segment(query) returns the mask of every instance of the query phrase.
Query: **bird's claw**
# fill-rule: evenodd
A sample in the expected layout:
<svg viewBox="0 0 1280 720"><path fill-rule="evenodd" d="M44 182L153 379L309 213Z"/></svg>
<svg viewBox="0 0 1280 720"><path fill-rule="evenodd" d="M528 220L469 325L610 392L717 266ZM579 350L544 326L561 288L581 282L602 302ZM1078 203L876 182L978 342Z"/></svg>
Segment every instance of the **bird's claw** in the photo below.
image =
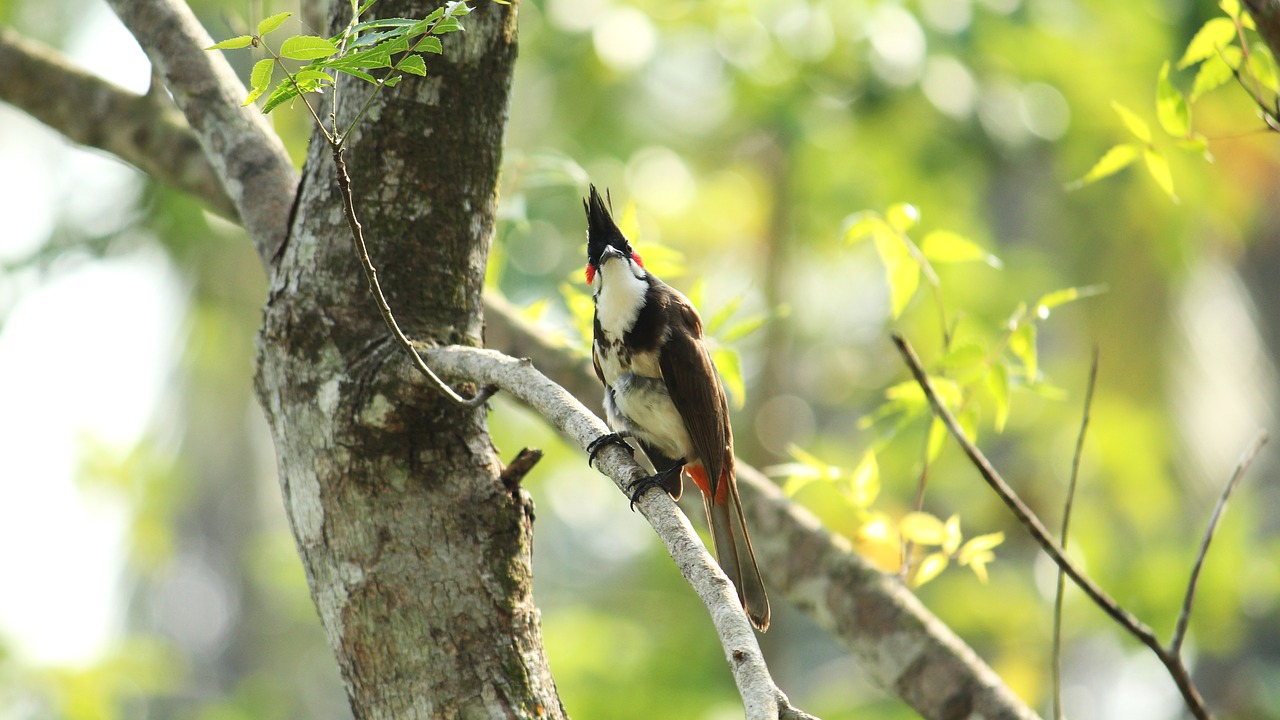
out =
<svg viewBox="0 0 1280 720"><path fill-rule="evenodd" d="M630 508L634 512L636 502L646 493L655 487L661 487L666 491L670 492L666 484L673 474L680 473L683 469L684 463L682 459L671 467L653 474L636 479L627 486L627 490L630 494Z"/></svg>
<svg viewBox="0 0 1280 720"><path fill-rule="evenodd" d="M634 449L625 439L621 434L614 432L601 435L587 445L586 449L589 454L588 465L592 466L598 453L602 450L604 446L611 443L616 444L627 451L630 456L634 459Z"/></svg>

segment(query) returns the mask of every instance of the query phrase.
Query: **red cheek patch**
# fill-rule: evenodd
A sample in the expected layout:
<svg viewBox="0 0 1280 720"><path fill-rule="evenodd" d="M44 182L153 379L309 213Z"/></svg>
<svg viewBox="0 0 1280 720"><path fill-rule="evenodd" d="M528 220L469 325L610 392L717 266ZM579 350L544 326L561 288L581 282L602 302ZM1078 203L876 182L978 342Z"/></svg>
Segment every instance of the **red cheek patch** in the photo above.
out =
<svg viewBox="0 0 1280 720"><path fill-rule="evenodd" d="M633 252L631 256L632 260L639 266L644 267L641 257L637 252Z"/></svg>
<svg viewBox="0 0 1280 720"><path fill-rule="evenodd" d="M596 273L595 267L589 263L588 263L586 267L585 274L587 284L592 284Z"/></svg>

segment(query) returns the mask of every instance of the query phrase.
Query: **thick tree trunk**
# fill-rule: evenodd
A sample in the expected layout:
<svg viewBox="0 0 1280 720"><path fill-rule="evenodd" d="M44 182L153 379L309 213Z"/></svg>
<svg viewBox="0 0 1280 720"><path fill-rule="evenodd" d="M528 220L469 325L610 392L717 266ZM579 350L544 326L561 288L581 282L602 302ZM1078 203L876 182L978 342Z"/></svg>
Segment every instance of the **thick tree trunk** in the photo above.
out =
<svg viewBox="0 0 1280 720"><path fill-rule="evenodd" d="M407 359L392 343L367 290L341 210L329 149L316 135L304 171L295 217L272 284L260 341L258 392L275 437L283 496L320 616L335 652L357 718L545 717L563 715L541 646L538 615L531 598L531 504L521 489L504 487L483 411L460 409L412 375ZM390 304L411 338L475 346L482 342L481 292L492 229L502 140L515 53L515 9L485 3L464 20L466 31L444 37L445 55L428 60L428 75L383 90L348 142L347 158L357 209ZM344 129L367 97L370 85L343 80L337 103L337 126ZM431 6L381 2L376 8L382 17L424 15ZM339 13L350 12L347 3L333 3Z"/></svg>

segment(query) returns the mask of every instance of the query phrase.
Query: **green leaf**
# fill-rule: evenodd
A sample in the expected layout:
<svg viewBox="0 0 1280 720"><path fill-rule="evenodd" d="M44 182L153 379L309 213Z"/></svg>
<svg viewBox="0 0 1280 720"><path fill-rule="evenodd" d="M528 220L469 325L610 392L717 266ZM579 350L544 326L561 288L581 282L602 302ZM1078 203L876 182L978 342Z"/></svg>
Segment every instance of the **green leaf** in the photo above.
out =
<svg viewBox="0 0 1280 720"><path fill-rule="evenodd" d="M986 350L981 344L973 342L954 345L939 362L940 368L960 372L982 365L986 360Z"/></svg>
<svg viewBox="0 0 1280 720"><path fill-rule="evenodd" d="M250 105L264 93L270 84L276 60L269 58L257 61L252 69L250 77L251 83L251 90L242 104L242 107Z"/></svg>
<svg viewBox="0 0 1280 720"><path fill-rule="evenodd" d="M355 25L351 28L352 32L361 33L371 29L386 28L400 28L415 27L420 21L412 18L396 17L391 18L380 18L359 23Z"/></svg>
<svg viewBox="0 0 1280 720"><path fill-rule="evenodd" d="M903 538L914 543L922 545L941 545L944 541L946 532L944 523L934 515L924 512L909 512L899 522L899 530Z"/></svg>
<svg viewBox="0 0 1280 720"><path fill-rule="evenodd" d="M1208 162L1213 162L1213 156L1209 148L1208 138L1202 134L1198 133L1193 133L1190 137L1177 143L1177 146L1181 149L1201 155Z"/></svg>
<svg viewBox="0 0 1280 720"><path fill-rule="evenodd" d="M1035 317L1042 320L1048 318L1052 309L1077 300L1102 294L1107 290L1106 285L1092 285L1088 286L1072 287L1056 290L1045 294L1036 301L1034 308Z"/></svg>
<svg viewBox="0 0 1280 720"><path fill-rule="evenodd" d="M1034 382L1038 374L1038 360L1036 342L1036 325L1032 322L1022 322L1009 337L1008 346L1013 355L1022 361L1026 377L1028 382Z"/></svg>
<svg viewBox="0 0 1280 720"><path fill-rule="evenodd" d="M430 29L432 24L444 16L445 11L445 7L439 7L422 19L416 22L409 30L407 34L411 36L425 33Z"/></svg>
<svg viewBox="0 0 1280 720"><path fill-rule="evenodd" d="M1172 83L1169 78L1170 64L1166 61L1162 66L1158 77L1157 88L1157 118L1161 126L1169 135L1180 138L1187 136L1190 132L1190 115L1188 105L1185 97Z"/></svg>
<svg viewBox="0 0 1280 720"><path fill-rule="evenodd" d="M472 9L462 0L452 0L446 3L446 15L452 17L468 15Z"/></svg>
<svg viewBox="0 0 1280 720"><path fill-rule="evenodd" d="M877 460L874 450L868 449L864 454L848 479L847 489L845 493L855 508L866 509L870 507L877 497L880 487L880 478Z"/></svg>
<svg viewBox="0 0 1280 720"><path fill-rule="evenodd" d="M442 54L442 44L439 38L430 36L426 36L416 43L416 52L427 52L435 54Z"/></svg>
<svg viewBox="0 0 1280 720"><path fill-rule="evenodd" d="M908 203L898 203L891 206L886 210L885 219L892 228L900 232L905 232L916 225L920 218L920 213L917 207Z"/></svg>
<svg viewBox="0 0 1280 720"><path fill-rule="evenodd" d="M1197 32L1189 43L1187 48L1177 65L1180 70L1193 64L1217 55L1220 51L1233 43L1237 36L1236 24L1231 18L1217 17L1206 22Z"/></svg>
<svg viewBox="0 0 1280 720"><path fill-rule="evenodd" d="M258 99L264 92L266 88L253 88L247 95L245 99L242 103L241 107L245 107L250 105Z"/></svg>
<svg viewBox="0 0 1280 720"><path fill-rule="evenodd" d="M272 77L275 64L275 60L271 58L267 58L256 62L250 74L251 87L260 94L270 84Z"/></svg>
<svg viewBox="0 0 1280 720"><path fill-rule="evenodd" d="M1103 155L1085 175L1078 180L1069 184L1069 188L1078 188L1114 174L1125 168L1136 160L1142 149L1139 145L1131 144L1121 144L1112 147Z"/></svg>
<svg viewBox="0 0 1280 720"><path fill-rule="evenodd" d="M333 76L316 69L308 68L304 68L294 74L295 81L301 84L305 87L319 87L326 84L332 84L334 80Z"/></svg>
<svg viewBox="0 0 1280 720"><path fill-rule="evenodd" d="M594 313L594 303L591 296L575 284L561 283L559 287L561 296L572 320L572 325L583 340L582 346L589 346L591 341Z"/></svg>
<svg viewBox="0 0 1280 720"><path fill-rule="evenodd" d="M456 18L450 17L444 17L436 24L430 32L434 35L441 35L461 30L462 28Z"/></svg>
<svg viewBox="0 0 1280 720"><path fill-rule="evenodd" d="M404 76L396 75L391 77L385 78L382 82L385 86L389 87L393 87L399 83Z"/></svg>
<svg viewBox="0 0 1280 720"><path fill-rule="evenodd" d="M926 456L929 463L934 463L939 457L945 446L945 442L949 434L948 430L944 422L939 417L935 416L931 420L926 443Z"/></svg>
<svg viewBox="0 0 1280 720"><path fill-rule="evenodd" d="M720 329L725 325L728 320L739 308L745 297L744 295L740 295L731 299L708 318L704 325L704 333L709 336L718 337Z"/></svg>
<svg viewBox="0 0 1280 720"><path fill-rule="evenodd" d="M864 211L848 215L843 222L842 236L846 243L852 244L865 238L870 237L879 229L885 226L885 220L874 212Z"/></svg>
<svg viewBox="0 0 1280 720"><path fill-rule="evenodd" d="M1249 68L1255 79L1263 86L1273 93L1280 91L1280 81L1275 59L1265 46L1259 45L1252 48L1249 57Z"/></svg>
<svg viewBox="0 0 1280 720"><path fill-rule="evenodd" d="M263 36L279 28L287 18L291 16L292 12L283 12L264 19L257 25L257 35Z"/></svg>
<svg viewBox="0 0 1280 720"><path fill-rule="evenodd" d="M1173 179L1167 159L1162 153L1154 149L1147 149L1144 153L1144 160L1149 173L1159 186L1174 203L1180 202L1175 192Z"/></svg>
<svg viewBox="0 0 1280 720"><path fill-rule="evenodd" d="M1233 79L1234 75L1234 68L1238 66L1242 58L1241 50L1233 46L1224 49L1221 53L1208 58L1201 64L1194 81L1190 97L1192 103L1206 93L1219 87Z"/></svg>
<svg viewBox="0 0 1280 720"><path fill-rule="evenodd" d="M995 406L995 416L993 423L995 432L1002 433L1008 420L1010 402L1009 404L1010 385L1009 368L1004 362L998 362L993 364L986 377L985 386Z"/></svg>
<svg viewBox="0 0 1280 720"><path fill-rule="evenodd" d="M1149 125L1136 114L1125 106L1117 101L1112 100L1112 106L1119 115L1129 132L1144 143L1150 143L1152 139L1152 134Z"/></svg>
<svg viewBox="0 0 1280 720"><path fill-rule="evenodd" d="M948 518L945 524L944 531L944 539L942 545L942 551L948 555L954 554L959 547L962 538L959 515L954 514Z"/></svg>
<svg viewBox="0 0 1280 720"><path fill-rule="evenodd" d="M722 342L729 343L735 342L759 330L771 319L771 315L765 314L758 314L744 319L728 327L719 337ZM780 315L785 315L787 306L779 306L775 312Z"/></svg>
<svg viewBox="0 0 1280 720"><path fill-rule="evenodd" d="M269 113L281 104L290 101L298 96L298 92L292 83L286 83L279 84L274 91L269 95L267 100L264 104L262 111L265 114Z"/></svg>
<svg viewBox="0 0 1280 720"><path fill-rule="evenodd" d="M921 253L932 262L953 262L982 261L996 268L1002 267L999 259L984 250L974 242L954 232L939 230L935 230L926 235L921 244Z"/></svg>
<svg viewBox="0 0 1280 720"><path fill-rule="evenodd" d="M943 553L938 552L927 555L918 566L911 584L915 587L919 587L937 577L940 573L944 571L949 562L948 556Z"/></svg>
<svg viewBox="0 0 1280 720"><path fill-rule="evenodd" d="M280 55L291 59L306 60L326 58L336 53L338 49L332 41L316 36L291 36L281 44Z"/></svg>
<svg viewBox="0 0 1280 720"><path fill-rule="evenodd" d="M712 353L712 359L722 379L732 407L736 410L741 410L745 405L745 398L746 392L738 352L725 348L717 348Z"/></svg>
<svg viewBox="0 0 1280 720"><path fill-rule="evenodd" d="M420 76L426 76L427 72L424 60L420 55L407 55L397 63L396 68L405 72Z"/></svg>
<svg viewBox="0 0 1280 720"><path fill-rule="evenodd" d="M329 66L338 71L357 77L367 82L376 84L379 81L375 77L368 73L358 69L332 66Z"/></svg>
<svg viewBox="0 0 1280 720"><path fill-rule="evenodd" d="M297 86L292 82L281 82L268 98L261 111L265 114L270 112L283 103L298 97L300 88L301 94L315 91L325 82L331 82L331 77L313 70L320 76L315 79L299 80L295 74L295 79Z"/></svg>
<svg viewBox="0 0 1280 720"><path fill-rule="evenodd" d="M1239 18L1240 14L1240 7L1239 0L1220 0L1219 7L1229 16L1233 19Z"/></svg>
<svg viewBox="0 0 1280 720"><path fill-rule="evenodd" d="M253 42L253 37L249 35L242 35L219 42L204 49L207 50L217 50L240 49L250 46Z"/></svg>
<svg viewBox="0 0 1280 720"><path fill-rule="evenodd" d="M877 251L885 267L885 277L890 290L892 319L898 319L918 289L920 278L920 267L902 241L891 231L885 229L873 235Z"/></svg>

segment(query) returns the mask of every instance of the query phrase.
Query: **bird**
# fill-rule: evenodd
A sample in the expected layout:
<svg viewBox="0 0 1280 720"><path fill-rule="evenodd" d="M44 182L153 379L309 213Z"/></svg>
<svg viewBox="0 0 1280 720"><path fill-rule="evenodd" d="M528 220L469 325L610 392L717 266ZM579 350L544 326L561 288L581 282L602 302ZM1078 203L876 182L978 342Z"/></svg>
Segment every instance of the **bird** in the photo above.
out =
<svg viewBox="0 0 1280 720"><path fill-rule="evenodd" d="M584 203L587 219L587 283L592 286L594 309L592 354L595 373L604 386L604 406L610 431L588 445L589 464L605 444L616 443L633 453L628 437L638 442L656 472L630 484L632 504L648 490L659 486L678 501L686 473L702 493L718 563L733 584L751 624L762 633L770 626L770 607L746 525L736 480L733 439L725 390L704 340L702 319L689 299L649 271L613 219L611 206L592 184Z"/></svg>

